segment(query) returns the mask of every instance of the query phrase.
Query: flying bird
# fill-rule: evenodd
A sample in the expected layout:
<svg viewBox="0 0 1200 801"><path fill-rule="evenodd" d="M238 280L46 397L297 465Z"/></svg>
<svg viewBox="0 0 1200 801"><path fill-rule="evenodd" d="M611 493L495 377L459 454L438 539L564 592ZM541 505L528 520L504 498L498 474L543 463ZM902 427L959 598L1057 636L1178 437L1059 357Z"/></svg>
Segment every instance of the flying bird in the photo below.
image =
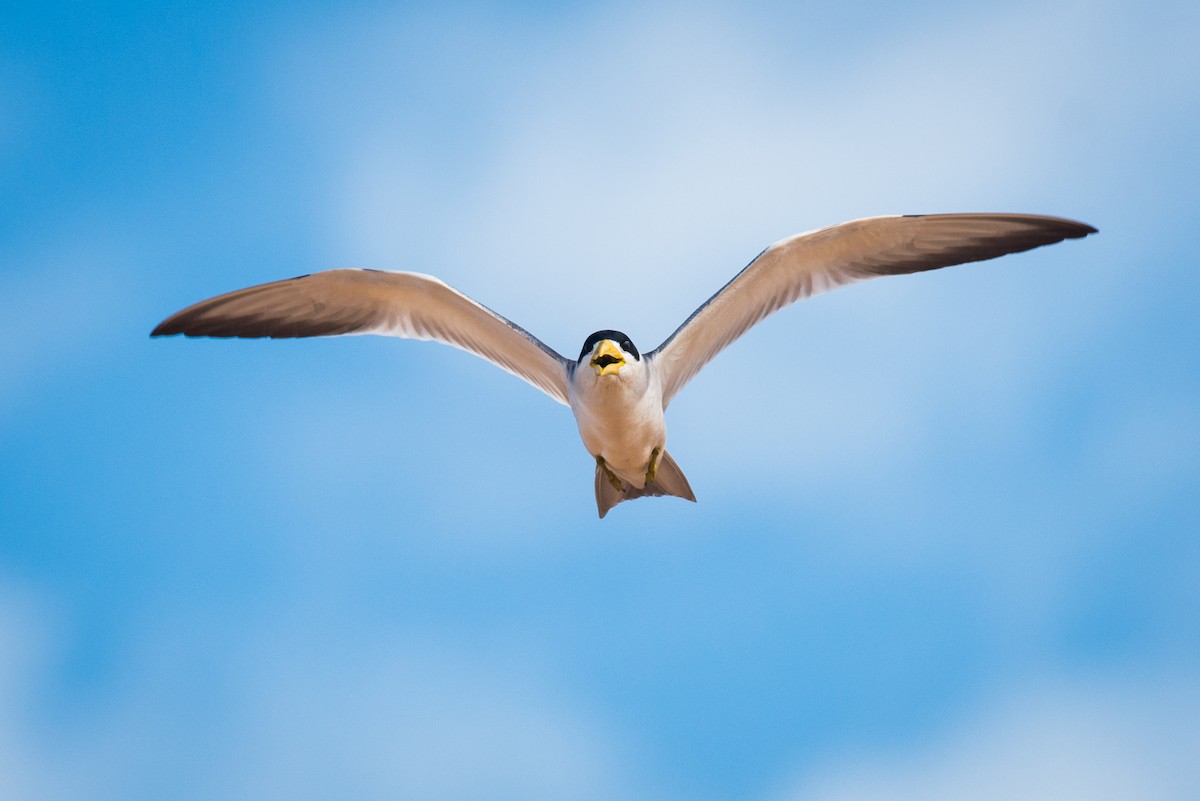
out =
<svg viewBox="0 0 1200 801"><path fill-rule="evenodd" d="M871 217L785 238L765 249L654 350L642 353L620 330L600 330L586 337L577 360L567 359L516 324L432 276L417 273L353 269L336 269L246 288L204 300L166 318L150 336L277 338L370 334L438 341L473 353L518 376L572 410L585 448L595 461L594 488L600 518L621 501L647 496L674 496L696 501L687 479L666 448L665 411L673 398L707 362L756 323L789 303L862 279L912 273L989 259L1095 233L1097 229L1078 221L1039 215L976 213Z"/></svg>

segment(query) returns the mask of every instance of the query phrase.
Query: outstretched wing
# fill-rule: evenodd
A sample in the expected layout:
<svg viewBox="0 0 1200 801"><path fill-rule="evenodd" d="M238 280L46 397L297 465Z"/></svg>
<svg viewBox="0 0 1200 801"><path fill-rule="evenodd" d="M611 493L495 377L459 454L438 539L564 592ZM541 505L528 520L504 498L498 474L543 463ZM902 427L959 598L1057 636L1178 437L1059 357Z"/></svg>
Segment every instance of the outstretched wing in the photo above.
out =
<svg viewBox="0 0 1200 801"><path fill-rule="evenodd" d="M865 218L788 238L769 247L696 311L649 356L657 362L662 378L664 408L681 388L718 353L755 324L787 304L862 279L930 270L967 262L984 260L1094 233L1096 229L1080 222L1054 217L1018 214L948 214Z"/></svg>
<svg viewBox="0 0 1200 801"><path fill-rule="evenodd" d="M153 330L152 337L180 334L193 337L289 338L351 334L380 334L420 340L434 340L472 352L527 381L561 403L567 404L567 360L522 328L433 277L416 273L347 269L338 269L255 286L204 300L169 317Z"/></svg>

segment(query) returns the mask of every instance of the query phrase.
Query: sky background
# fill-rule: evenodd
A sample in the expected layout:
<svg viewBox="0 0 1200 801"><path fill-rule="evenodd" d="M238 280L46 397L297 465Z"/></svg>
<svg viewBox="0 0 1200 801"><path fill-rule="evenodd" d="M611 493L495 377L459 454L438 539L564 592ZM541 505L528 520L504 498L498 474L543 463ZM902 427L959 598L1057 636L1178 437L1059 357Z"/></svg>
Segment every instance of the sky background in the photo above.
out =
<svg viewBox="0 0 1200 801"><path fill-rule="evenodd" d="M1195 799L1200 797L1200 227L1200 6L1193 2L860 3L392 4L19 2L0 14L0 800L413 799L864 801L871 799ZM769 242L870 214L1017 210L1074 217L1099 227L1100 235L982 264L856 285L781 311L722 353L671 405L669 445L700 501L636 500L596 520L590 459L565 408L483 361L443 346L372 337L280 342L149 340L149 330L170 312L221 291L347 265L434 273L574 357L587 333L613 326L648 351Z"/></svg>

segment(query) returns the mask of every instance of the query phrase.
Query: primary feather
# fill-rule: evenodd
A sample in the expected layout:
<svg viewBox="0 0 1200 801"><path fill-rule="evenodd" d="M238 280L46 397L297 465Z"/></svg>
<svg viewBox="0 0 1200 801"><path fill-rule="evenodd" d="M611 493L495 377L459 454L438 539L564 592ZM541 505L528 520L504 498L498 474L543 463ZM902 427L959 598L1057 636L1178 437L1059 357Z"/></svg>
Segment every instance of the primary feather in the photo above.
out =
<svg viewBox="0 0 1200 801"><path fill-rule="evenodd" d="M181 334L192 337L288 338L372 333L412 339L438 341L473 353L522 378L566 406L568 361L521 327L433 277L416 273L340 269L254 286L201 301L167 318L152 332L152 336Z"/></svg>
<svg viewBox="0 0 1200 801"><path fill-rule="evenodd" d="M689 317L669 338L647 356L657 363L662 376L664 409L677 392L713 357L758 322L787 304L858 280L930 270L1026 250L1095 232L1091 226L1062 218L1020 214L947 214L866 218L791 237L769 247Z"/></svg>

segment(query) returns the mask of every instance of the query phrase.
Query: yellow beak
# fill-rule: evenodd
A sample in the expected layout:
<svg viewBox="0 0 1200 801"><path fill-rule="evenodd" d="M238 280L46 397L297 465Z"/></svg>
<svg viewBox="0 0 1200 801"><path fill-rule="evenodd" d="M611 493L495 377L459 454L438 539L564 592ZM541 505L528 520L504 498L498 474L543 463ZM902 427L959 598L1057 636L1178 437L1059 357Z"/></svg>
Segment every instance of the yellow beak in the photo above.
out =
<svg viewBox="0 0 1200 801"><path fill-rule="evenodd" d="M625 359L616 343L607 339L600 342L590 363L597 376L612 374L618 374L621 367L625 365Z"/></svg>

